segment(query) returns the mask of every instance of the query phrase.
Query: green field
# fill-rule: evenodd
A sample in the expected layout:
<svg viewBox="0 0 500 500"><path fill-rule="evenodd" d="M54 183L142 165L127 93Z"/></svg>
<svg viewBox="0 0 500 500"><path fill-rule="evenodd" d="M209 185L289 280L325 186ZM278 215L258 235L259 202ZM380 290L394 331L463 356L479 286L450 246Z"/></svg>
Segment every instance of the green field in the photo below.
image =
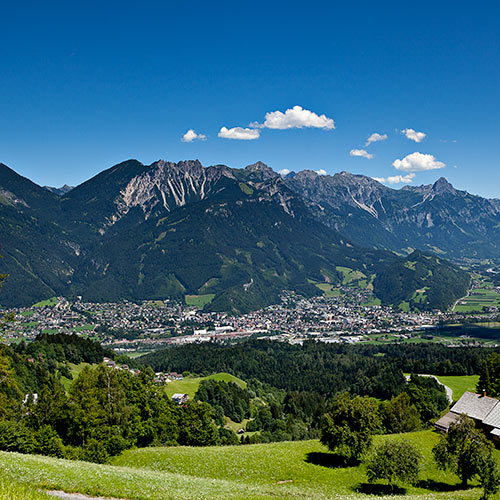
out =
<svg viewBox="0 0 500 500"><path fill-rule="evenodd" d="M49 299L47 299L36 303L31 307L40 307L53 306L57 304L57 297L53 297Z"/></svg>
<svg viewBox="0 0 500 500"><path fill-rule="evenodd" d="M341 266L337 266L336 269L338 272L342 274L342 285L349 285L355 283L359 281L367 278L365 274L360 271L351 269L351 268Z"/></svg>
<svg viewBox="0 0 500 500"><path fill-rule="evenodd" d="M80 325L71 329L76 333L78 333L84 331L93 331L95 327L95 325L93 324L83 324L85 325Z"/></svg>
<svg viewBox="0 0 500 500"><path fill-rule="evenodd" d="M469 295L459 300L455 306L454 311L459 313L476 312L481 312L484 307L489 307L493 306L500 307L500 295L494 290L487 288L478 288L471 291Z"/></svg>
<svg viewBox="0 0 500 500"><path fill-rule="evenodd" d="M322 290L324 295L328 297L335 296L340 296L341 294L339 290L334 288L334 285L327 283L315 283L315 286L321 290Z"/></svg>
<svg viewBox="0 0 500 500"><path fill-rule="evenodd" d="M187 377L183 380L170 382L166 386L166 392L169 397L176 393L183 393L188 394L190 399L193 399L195 394L197 391L202 380L217 380L227 382L233 382L241 387L245 388L247 384L242 380L228 373L218 373L205 377Z"/></svg>
<svg viewBox="0 0 500 500"><path fill-rule="evenodd" d="M312 500L341 499L360 500L379 497L388 489L367 484L364 466L350 467L338 467L329 451L316 440L226 447L173 447L130 450L115 458L112 465L100 465L13 453L0 452L0 480L13 489L28 485L32 488L55 489L92 495L135 500L189 499L193 500L210 499L289 499ZM454 475L436 470L430 451L440 437L432 431L423 431L402 436L418 446L424 457L424 468L421 474L421 483L415 487L408 487L404 494L390 495L394 500L403 498L414 500L478 498L482 495L475 482L470 489L463 490ZM26 496L11 495L4 498L32 498L36 500L42 496ZM376 440L394 439L394 436L379 436Z"/></svg>
<svg viewBox="0 0 500 500"><path fill-rule="evenodd" d="M215 294L203 294L199 295L185 295L185 299L186 305L190 306L194 306L199 309L203 309L204 306L212 301L215 296Z"/></svg>
<svg viewBox="0 0 500 500"><path fill-rule="evenodd" d="M453 400L456 401L467 391L476 392L476 386L479 380L479 375L473 375L471 376L437 376L438 380L443 384L451 388L453 392Z"/></svg>

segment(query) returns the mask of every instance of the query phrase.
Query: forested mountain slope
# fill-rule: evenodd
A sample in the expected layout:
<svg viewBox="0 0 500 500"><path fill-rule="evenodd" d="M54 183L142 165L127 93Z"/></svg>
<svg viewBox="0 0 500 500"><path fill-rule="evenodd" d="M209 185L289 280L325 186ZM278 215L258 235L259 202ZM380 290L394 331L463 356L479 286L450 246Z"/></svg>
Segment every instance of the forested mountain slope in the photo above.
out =
<svg viewBox="0 0 500 500"><path fill-rule="evenodd" d="M99 301L129 299L135 300L171 297L182 299L185 294L213 294L210 309L243 312L278 301L282 289L292 289L309 296L320 292L310 281L334 283L343 281L338 266L360 271L371 277L375 293L385 304L411 302L418 289L434 290L425 300L412 303L415 308L445 308L466 292L469 277L462 271L443 260L418 252L404 258L387 251L368 249L353 242L336 231L326 217L320 217L317 202L296 192L289 182L260 162L237 171L222 165L205 168L197 160L174 163L159 161L147 167L135 160L129 160L104 171L61 196L40 187L4 166L0 172L0 216L2 253L6 256L0 263L0 270L11 274L10 281L1 292L0 300L4 305L30 304L39 299L58 294L70 296L82 295L87 300Z"/></svg>

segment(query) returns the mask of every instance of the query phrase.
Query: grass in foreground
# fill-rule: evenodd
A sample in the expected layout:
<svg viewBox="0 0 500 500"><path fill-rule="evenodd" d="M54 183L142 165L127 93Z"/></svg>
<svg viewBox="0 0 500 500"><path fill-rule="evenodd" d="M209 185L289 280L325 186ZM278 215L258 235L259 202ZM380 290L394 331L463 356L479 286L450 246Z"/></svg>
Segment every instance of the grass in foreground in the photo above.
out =
<svg viewBox="0 0 500 500"><path fill-rule="evenodd" d="M437 376L438 380L443 384L451 388L453 392L453 400L456 401L467 391L476 392L476 387L479 380L479 375L472 375L470 376Z"/></svg>
<svg viewBox="0 0 500 500"><path fill-rule="evenodd" d="M4 476L0 476L0 500L44 500L53 499L54 497L50 496L37 488L26 484L20 484L16 483Z"/></svg>
<svg viewBox="0 0 500 500"><path fill-rule="evenodd" d="M246 388L247 384L242 380L228 373L219 373L204 377L187 377L183 380L170 382L166 386L166 392L169 397L176 393L183 393L188 394L190 399L193 399L200 385L201 381L210 379L227 382L233 382L243 388Z"/></svg>
<svg viewBox="0 0 500 500"><path fill-rule="evenodd" d="M114 460L114 465L99 465L12 453L0 453L0 479L22 485L30 484L32 488L61 489L66 491L134 500L197 499L298 499L305 500L344 499L359 500L375 497L364 494L381 490L366 484L365 467L337 467L332 455L317 441L304 441L227 447L192 448L188 447L154 448L130 450ZM405 439L417 445L424 457L424 469L420 477L425 482L419 487L409 487L404 495L395 495L390 498L413 500L479 498L480 490L476 487L462 490L456 477L451 474L438 471L433 463L431 449L440 437L431 430L403 435ZM376 440L392 439L400 436L379 436Z"/></svg>

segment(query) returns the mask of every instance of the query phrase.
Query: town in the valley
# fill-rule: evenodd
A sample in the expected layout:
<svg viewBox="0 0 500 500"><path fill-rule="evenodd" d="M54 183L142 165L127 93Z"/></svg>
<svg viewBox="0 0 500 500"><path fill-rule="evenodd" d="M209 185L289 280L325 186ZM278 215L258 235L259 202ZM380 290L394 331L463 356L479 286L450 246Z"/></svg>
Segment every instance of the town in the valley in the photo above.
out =
<svg viewBox="0 0 500 500"><path fill-rule="evenodd" d="M1 335L9 342L29 341L44 333L61 333L82 335L96 340L118 352L134 357L164 346L206 342L231 342L250 337L298 343L313 339L320 342L354 343L439 342L449 346L478 345L497 347L496 338L481 334L481 330L490 330L500 325L500 288L482 279L476 278L467 297L460 300L446 313L437 310L418 312L381 305L370 290L347 286L342 286L329 290L322 296L305 298L292 292L283 292L280 303L247 314L233 315L223 312L205 312L199 297L183 302L170 299L138 302L126 301L114 303L90 303L79 298L72 300L56 297L25 308L4 309L4 313L13 313L16 320L5 325Z"/></svg>

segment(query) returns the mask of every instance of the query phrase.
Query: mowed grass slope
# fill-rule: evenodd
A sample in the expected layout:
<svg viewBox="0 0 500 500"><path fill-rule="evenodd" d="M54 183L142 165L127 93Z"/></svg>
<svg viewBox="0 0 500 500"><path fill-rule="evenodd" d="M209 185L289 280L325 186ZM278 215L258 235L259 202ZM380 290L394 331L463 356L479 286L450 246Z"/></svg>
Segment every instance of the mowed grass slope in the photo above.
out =
<svg viewBox="0 0 500 500"><path fill-rule="evenodd" d="M453 400L456 401L467 391L476 393L476 387L479 380L479 375L463 376L442 376L440 375L436 377L441 383L451 388L453 392Z"/></svg>
<svg viewBox="0 0 500 500"><path fill-rule="evenodd" d="M361 493L369 490L364 467L335 467L330 453L317 441L304 441L225 447L192 448L188 447L156 448L130 450L114 460L114 465L99 465L11 453L0 453L0 478L22 484L29 484L34 488L53 489L134 500L187 499L297 499L306 500L375 498ZM393 499L403 498L415 500L440 499L479 498L480 492L476 485L466 490L461 489L457 478L451 474L438 471L433 463L431 449L440 437L430 430L402 436L419 447L426 461L421 476L427 487L409 487L404 495L393 495ZM393 439L401 436L380 436L375 440Z"/></svg>
<svg viewBox="0 0 500 500"><path fill-rule="evenodd" d="M202 380L215 380L235 383L241 387L246 388L247 384L242 380L228 373L218 373L205 377L192 377L190 376L178 381L172 381L166 385L166 392L169 397L176 393L183 393L188 394L190 399L193 399Z"/></svg>
<svg viewBox="0 0 500 500"><path fill-rule="evenodd" d="M178 448L155 448L131 450L116 458L114 464L161 472L171 472L217 480L230 480L237 483L251 484L270 489L278 499L283 493L285 498L367 498L362 492L370 490L363 465L355 467L336 467L328 450L317 441L301 441L266 444L248 445L238 447ZM409 487L404 498L426 499L433 498L478 498L478 489L460 490L459 480L450 473L439 471L436 467L432 458L432 448L438 441L439 435L431 431L423 431L399 436L378 436L375 441L403 438L415 444L424 456L425 464L421 479L431 485L432 489L422 487Z"/></svg>

